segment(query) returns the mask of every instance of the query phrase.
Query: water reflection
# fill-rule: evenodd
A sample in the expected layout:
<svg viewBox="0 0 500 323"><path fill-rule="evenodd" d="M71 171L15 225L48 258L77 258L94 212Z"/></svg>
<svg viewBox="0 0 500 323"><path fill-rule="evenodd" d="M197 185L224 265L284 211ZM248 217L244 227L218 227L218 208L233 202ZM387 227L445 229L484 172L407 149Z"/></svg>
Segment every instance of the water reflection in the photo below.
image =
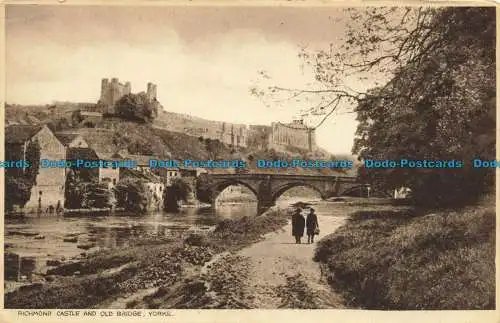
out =
<svg viewBox="0 0 500 323"><path fill-rule="evenodd" d="M144 237L165 237L176 239L188 230L208 229L222 218L234 218L256 215L256 203L251 203L236 205L218 205L216 209L209 208L184 208L178 213L154 213L141 216L93 216L89 214L75 217L51 216L15 218L5 220L5 252L19 256L19 258L5 256L6 265L5 270L9 272L8 279L25 276L24 279L31 280L32 272L45 272L48 267L47 260L63 260L77 257L83 252L87 252L104 248L126 248L134 241Z"/></svg>

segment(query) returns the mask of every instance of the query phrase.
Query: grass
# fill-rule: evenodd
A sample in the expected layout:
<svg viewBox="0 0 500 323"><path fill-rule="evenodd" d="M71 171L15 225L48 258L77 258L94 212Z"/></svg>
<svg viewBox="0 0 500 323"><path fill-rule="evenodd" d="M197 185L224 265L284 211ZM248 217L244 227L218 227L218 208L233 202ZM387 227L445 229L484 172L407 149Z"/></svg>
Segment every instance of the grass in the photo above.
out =
<svg viewBox="0 0 500 323"><path fill-rule="evenodd" d="M343 295L350 305L370 309L411 310L448 310L495 309L495 211L494 206L481 205L453 211L440 211L430 214L417 214L413 212L364 211L355 213L346 224L333 234L327 236L320 241L316 250L315 260L320 262L328 274L329 283Z"/></svg>

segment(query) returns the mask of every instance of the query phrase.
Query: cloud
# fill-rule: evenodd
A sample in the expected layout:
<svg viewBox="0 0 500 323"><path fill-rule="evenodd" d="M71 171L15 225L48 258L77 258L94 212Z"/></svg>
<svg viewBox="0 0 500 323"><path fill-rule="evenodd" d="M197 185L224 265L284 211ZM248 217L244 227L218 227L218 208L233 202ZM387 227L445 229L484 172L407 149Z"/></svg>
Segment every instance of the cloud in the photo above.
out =
<svg viewBox="0 0 500 323"><path fill-rule="evenodd" d="M175 22L161 24L157 16L154 20L151 12L140 16L140 23L131 18L128 29L124 29L127 14L120 11L115 14L123 19L107 20L110 15L101 11L92 13L79 9L80 15L57 15L53 12L38 14L35 26L11 14L7 31L7 52L6 60L7 102L23 104L45 104L57 99L84 102L96 102L99 96L101 78L118 77L121 81L131 81L133 92L144 91L148 81L158 84L158 99L167 110L192 114L200 117L231 122L254 124L269 124L274 121L288 121L304 106L290 101L281 108L267 107L248 91L261 70L266 71L274 84L285 87L302 88L314 78L312 71L301 71L298 55L298 43L289 35L285 37L286 28L299 32L299 26L290 26L291 21L285 21L289 27L279 25L277 33L266 32L247 21L238 25L233 16L225 29L223 19L210 28L212 33L195 38L192 24L190 32L175 27ZM339 117L317 130L318 144L335 152L349 152L356 124L352 117ZM254 14L254 19L274 27L279 19L270 20ZM94 17L96 24L81 24L85 15ZM70 25L71 18L75 18L75 23ZM320 41L315 46L323 46ZM182 26L178 17L177 24ZM286 19L282 13L281 20Z"/></svg>

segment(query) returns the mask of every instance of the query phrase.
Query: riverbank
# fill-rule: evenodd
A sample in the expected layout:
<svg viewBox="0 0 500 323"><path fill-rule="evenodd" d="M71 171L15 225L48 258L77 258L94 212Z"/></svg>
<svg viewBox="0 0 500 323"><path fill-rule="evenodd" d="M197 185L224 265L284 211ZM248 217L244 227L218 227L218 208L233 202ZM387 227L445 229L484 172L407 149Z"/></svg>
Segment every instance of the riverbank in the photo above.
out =
<svg viewBox="0 0 500 323"><path fill-rule="evenodd" d="M240 248L232 249L235 251L220 253L191 275L189 280L152 292L147 295L142 294L111 304L110 308L177 308L208 309L212 308L245 309L251 308L266 309L292 308L297 309L326 309L346 307L342 295L333 291L322 275L321 268L313 259L316 244L296 244L291 234L291 224L288 220L285 225L265 235L262 240ZM317 212L322 236L334 232L343 225L349 214L357 210L366 209L393 210L395 206L381 205L375 200L370 201L350 199L340 202L317 201L312 203ZM228 231L235 232L234 227Z"/></svg>
<svg viewBox="0 0 500 323"><path fill-rule="evenodd" d="M433 213L417 213L409 211L386 211L364 210L353 214L347 222L334 233L322 239L316 249L315 258L321 265L331 286L341 293L350 306L368 309L407 310L477 310L495 309L495 204L490 200L479 205L452 211L441 211Z"/></svg>
<svg viewBox="0 0 500 323"><path fill-rule="evenodd" d="M183 240L174 240L163 237L153 237L137 239L126 248L97 251L78 261L65 263L53 269L46 275L44 283L36 283L5 294L5 308L104 308L125 302L122 307L134 307L134 302L125 301L139 295L148 295L151 291L156 294L148 308L158 308L158 296L168 290L200 288L192 280L213 257L224 252L233 252L260 240L263 234L277 230L286 224L288 216L284 210L273 210L261 217L246 217L236 220L225 219L219 222L214 231L204 235L190 234ZM189 308L190 300L184 300L174 304L178 308ZM214 306L234 306L226 304ZM186 295L196 296L195 292Z"/></svg>

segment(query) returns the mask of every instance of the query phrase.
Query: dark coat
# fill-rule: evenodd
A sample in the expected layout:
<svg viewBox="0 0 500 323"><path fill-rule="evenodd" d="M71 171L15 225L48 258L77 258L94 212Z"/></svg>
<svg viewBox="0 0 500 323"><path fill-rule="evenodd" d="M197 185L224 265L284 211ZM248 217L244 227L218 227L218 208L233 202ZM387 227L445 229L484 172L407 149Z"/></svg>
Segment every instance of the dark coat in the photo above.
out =
<svg viewBox="0 0 500 323"><path fill-rule="evenodd" d="M292 218L292 235L295 236L301 236L301 238L304 234L305 225L305 221L304 217L300 214L294 214Z"/></svg>
<svg viewBox="0 0 500 323"><path fill-rule="evenodd" d="M318 225L317 215L313 213L311 213L307 215L306 223L307 233L309 235L314 235L314 232Z"/></svg>

